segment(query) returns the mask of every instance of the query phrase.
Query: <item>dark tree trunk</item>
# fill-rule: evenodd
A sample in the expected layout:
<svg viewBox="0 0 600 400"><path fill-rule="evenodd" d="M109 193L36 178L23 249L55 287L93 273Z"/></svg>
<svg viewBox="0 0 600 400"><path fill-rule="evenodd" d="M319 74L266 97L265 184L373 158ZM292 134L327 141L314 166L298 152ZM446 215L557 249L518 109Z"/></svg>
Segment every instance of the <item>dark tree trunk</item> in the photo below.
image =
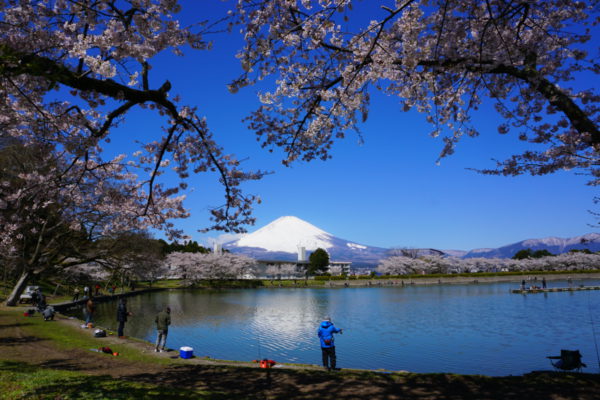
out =
<svg viewBox="0 0 600 400"><path fill-rule="evenodd" d="M7 306L16 306L20 297L28 283L33 276L33 272L29 270L25 270L22 274L16 284L11 293L8 297L6 303Z"/></svg>

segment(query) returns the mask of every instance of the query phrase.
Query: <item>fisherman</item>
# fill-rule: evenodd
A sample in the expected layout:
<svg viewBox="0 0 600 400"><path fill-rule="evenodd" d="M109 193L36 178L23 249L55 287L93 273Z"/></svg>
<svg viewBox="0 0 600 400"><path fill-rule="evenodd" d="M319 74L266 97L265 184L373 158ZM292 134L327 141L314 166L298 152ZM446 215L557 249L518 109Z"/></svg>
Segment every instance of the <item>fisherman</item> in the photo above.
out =
<svg viewBox="0 0 600 400"><path fill-rule="evenodd" d="M127 317L132 315L127 309L127 302L126 298L121 298L119 301L117 311L118 331L118 337L122 339L126 338L124 335L124 327L126 320L127 322Z"/></svg>
<svg viewBox="0 0 600 400"><path fill-rule="evenodd" d="M343 334L343 329L337 329L332 323L330 317L326 317L321 323L317 333L319 338L322 352L322 358L323 366L329 371L333 370L336 371L340 369L336 367L336 356L334 339L333 334L338 333Z"/></svg>
<svg viewBox="0 0 600 400"><path fill-rule="evenodd" d="M156 326L157 332L157 338L155 350L157 352L161 351L162 352L166 352L166 343L168 332L168 327L171 323L170 312L171 312L170 307L166 307L164 310L158 313L155 319Z"/></svg>

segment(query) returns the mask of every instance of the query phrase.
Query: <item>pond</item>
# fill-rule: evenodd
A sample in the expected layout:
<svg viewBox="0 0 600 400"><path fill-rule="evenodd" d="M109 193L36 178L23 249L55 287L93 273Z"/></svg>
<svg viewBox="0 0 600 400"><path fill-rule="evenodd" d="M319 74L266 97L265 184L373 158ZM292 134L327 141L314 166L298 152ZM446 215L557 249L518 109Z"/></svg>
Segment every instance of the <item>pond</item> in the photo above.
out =
<svg viewBox="0 0 600 400"><path fill-rule="evenodd" d="M168 346L175 349L185 346L193 347L195 356L246 361L267 358L280 362L315 364L320 365L320 352L316 331L323 317L330 316L337 327L345 329L343 335L335 336L339 367L346 368L405 370L415 372L444 372L498 376L518 375L536 370L552 370L547 356L559 354L561 349L579 349L587 366L584 372L598 372L596 341L600 339L600 291L583 291L530 294L511 294L510 289L518 288L519 282L509 283L419 286L413 285L402 287L245 289L215 291L199 290L175 290L149 293L128 299L128 308L134 314L126 324L125 335L155 341L154 315L167 304L172 308L172 325L169 332ZM116 302L99 304L95 321L99 325L116 331ZM567 281L549 281L549 287L567 287ZM577 281L573 284L600 285L598 280Z"/></svg>

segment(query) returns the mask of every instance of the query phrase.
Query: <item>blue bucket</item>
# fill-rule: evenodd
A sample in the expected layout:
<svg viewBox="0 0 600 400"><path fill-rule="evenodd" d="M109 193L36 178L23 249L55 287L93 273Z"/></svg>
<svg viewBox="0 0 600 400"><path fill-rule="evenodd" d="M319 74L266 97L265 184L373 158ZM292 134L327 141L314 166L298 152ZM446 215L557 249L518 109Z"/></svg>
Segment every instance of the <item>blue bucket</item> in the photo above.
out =
<svg viewBox="0 0 600 400"><path fill-rule="evenodd" d="M185 359L189 359L193 357L193 348L185 346L180 348L180 358Z"/></svg>

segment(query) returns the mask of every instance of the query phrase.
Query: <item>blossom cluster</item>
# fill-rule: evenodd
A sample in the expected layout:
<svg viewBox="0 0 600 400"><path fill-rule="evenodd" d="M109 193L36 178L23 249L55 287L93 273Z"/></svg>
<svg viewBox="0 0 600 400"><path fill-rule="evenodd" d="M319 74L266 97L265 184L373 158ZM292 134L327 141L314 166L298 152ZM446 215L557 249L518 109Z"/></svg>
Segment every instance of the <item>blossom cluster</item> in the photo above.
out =
<svg viewBox="0 0 600 400"><path fill-rule="evenodd" d="M172 252L166 257L164 264L167 270L166 275L172 277L177 277L192 281L196 280L211 279L227 279L242 278L253 275L257 264L256 260L242 255L238 255L230 253L205 253Z"/></svg>
<svg viewBox="0 0 600 400"><path fill-rule="evenodd" d="M492 102L503 121L497 129L501 135L513 131L533 149L498 162L496 168L480 171L492 174L516 175L527 172L536 175L577 168L591 174L591 184L597 184L600 143L598 89L592 83L600 71L597 49L592 49L592 32L597 32L598 9L596 2L553 0L544 1L466 0L393 0L378 2L378 9L371 5L371 15L352 10L353 0L322 0L315 2L296 0L238 0L238 21L243 24L246 46L238 55L245 71L231 86L233 90L269 76L276 80L276 88L260 95L263 105L247 120L265 147L283 146L287 153L284 164L299 159L329 158L332 144L368 118L370 91L378 90L397 98L403 111L415 110L424 114L431 125L430 135L443 137L444 146L439 158L452 154L455 146L463 136L477 137L483 131L471 122L473 113Z"/></svg>

